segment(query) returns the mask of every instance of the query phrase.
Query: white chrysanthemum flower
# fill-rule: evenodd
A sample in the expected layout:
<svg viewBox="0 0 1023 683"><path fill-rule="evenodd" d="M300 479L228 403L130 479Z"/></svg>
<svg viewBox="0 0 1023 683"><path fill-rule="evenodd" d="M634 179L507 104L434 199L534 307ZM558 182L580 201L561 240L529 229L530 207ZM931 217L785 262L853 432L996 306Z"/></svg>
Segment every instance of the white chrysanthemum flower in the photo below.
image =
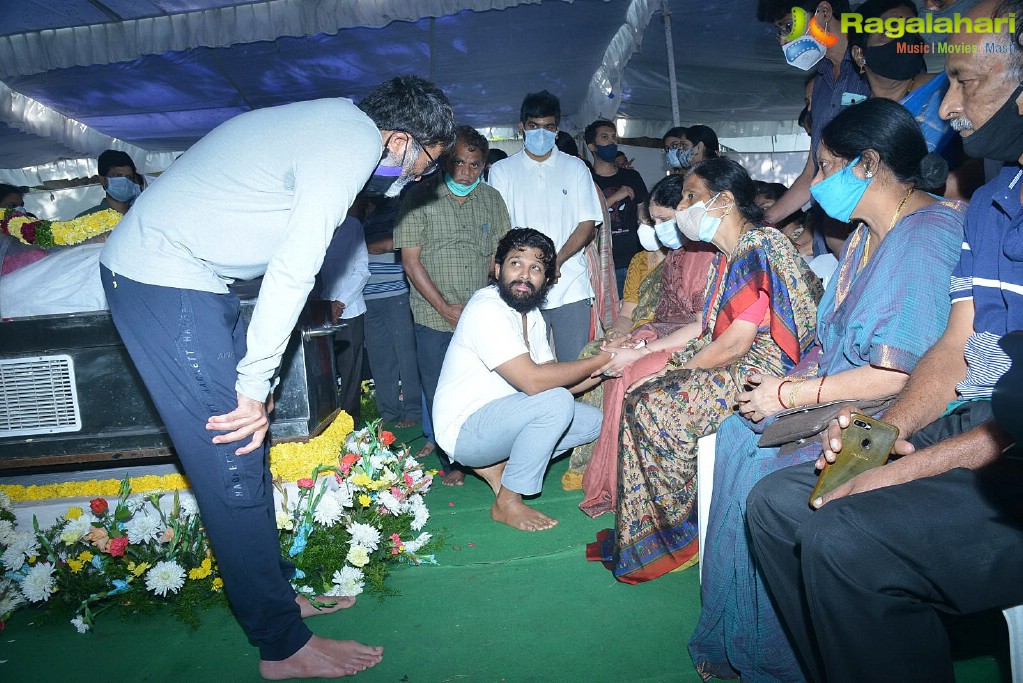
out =
<svg viewBox="0 0 1023 683"><path fill-rule="evenodd" d="M7 520L0 520L0 545L6 546L10 544L16 533L15 528L13 523Z"/></svg>
<svg viewBox="0 0 1023 683"><path fill-rule="evenodd" d="M0 490L0 508L9 512L13 512L13 504L9 496L4 492Z"/></svg>
<svg viewBox="0 0 1023 683"><path fill-rule="evenodd" d="M148 501L147 497L142 494L133 494L128 497L125 502L129 511L134 514L141 510L147 505Z"/></svg>
<svg viewBox="0 0 1023 683"><path fill-rule="evenodd" d="M327 595L336 596L346 596L353 597L362 593L364 588L364 579L363 572L359 569L345 565L341 570L335 571L332 579L333 585Z"/></svg>
<svg viewBox="0 0 1023 683"><path fill-rule="evenodd" d="M10 542L2 557L2 562L9 570L16 571L20 569L27 557L37 555L39 551L38 541L34 534L27 532L19 533L15 532L10 539Z"/></svg>
<svg viewBox="0 0 1023 683"><path fill-rule="evenodd" d="M173 561L160 561L146 573L146 588L155 594L166 597L167 592L177 593L184 584L185 576L185 571L180 565Z"/></svg>
<svg viewBox="0 0 1023 683"><path fill-rule="evenodd" d="M53 573L55 568L53 564L48 562L41 562L30 568L21 583L21 590L26 599L32 602L38 602L47 601L50 595L54 590L54 580Z"/></svg>
<svg viewBox="0 0 1023 683"><path fill-rule="evenodd" d="M85 623L81 616L77 616L72 619L70 623L76 628L79 633L85 633L91 628L89 624Z"/></svg>
<svg viewBox="0 0 1023 683"><path fill-rule="evenodd" d="M432 536L429 532L424 532L415 539L411 541L405 542L403 544L407 553L416 553L431 540Z"/></svg>
<svg viewBox="0 0 1023 683"><path fill-rule="evenodd" d="M195 516L198 512L198 506L195 498L193 494L184 492L179 494L180 516Z"/></svg>
<svg viewBox="0 0 1023 683"><path fill-rule="evenodd" d="M60 540L67 545L72 545L77 542L92 529L94 518L91 513L83 513L79 518L67 521L60 535Z"/></svg>
<svg viewBox="0 0 1023 683"><path fill-rule="evenodd" d="M125 531L131 544L141 544L150 541L156 541L163 532L165 527L161 519L155 515L137 514L125 525Z"/></svg>
<svg viewBox="0 0 1023 683"><path fill-rule="evenodd" d="M351 508L354 504L354 498L355 488L351 483L346 480L338 485L337 494L341 505L345 508Z"/></svg>
<svg viewBox="0 0 1023 683"><path fill-rule="evenodd" d="M389 491L382 491L378 493L377 503L385 508L392 514L400 514L403 506L401 502Z"/></svg>
<svg viewBox="0 0 1023 683"><path fill-rule="evenodd" d="M26 602L24 597L13 580L7 579L0 579L0 619L4 618L20 606Z"/></svg>
<svg viewBox="0 0 1023 683"><path fill-rule="evenodd" d="M319 500L313 513L314 520L318 523L330 528L341 520L343 513L343 508L341 499L337 494L331 491L326 491Z"/></svg>
<svg viewBox="0 0 1023 683"><path fill-rule="evenodd" d="M350 548L345 560L355 567L361 568L368 564L370 559L368 550L365 546L355 545Z"/></svg>
<svg viewBox="0 0 1023 683"><path fill-rule="evenodd" d="M416 531L420 531L429 519L430 515L429 511L427 507L420 496L416 496L409 500L410 512L415 516L410 527Z"/></svg>
<svg viewBox="0 0 1023 683"><path fill-rule="evenodd" d="M354 522L349 529L351 536L351 544L364 546L371 551L375 551L379 547L380 537L380 531L376 528L367 524Z"/></svg>

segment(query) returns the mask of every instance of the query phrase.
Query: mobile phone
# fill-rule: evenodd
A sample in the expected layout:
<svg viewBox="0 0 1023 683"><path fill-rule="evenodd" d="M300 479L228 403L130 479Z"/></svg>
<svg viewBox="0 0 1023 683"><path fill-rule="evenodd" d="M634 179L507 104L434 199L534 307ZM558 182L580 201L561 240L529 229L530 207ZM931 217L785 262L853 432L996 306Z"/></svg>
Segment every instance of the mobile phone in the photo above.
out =
<svg viewBox="0 0 1023 683"><path fill-rule="evenodd" d="M811 506L813 501L825 495L857 475L886 463L890 455L899 434L898 428L887 423L859 414L853 413L849 426L842 430L842 449L838 454L835 462L826 464L809 499Z"/></svg>

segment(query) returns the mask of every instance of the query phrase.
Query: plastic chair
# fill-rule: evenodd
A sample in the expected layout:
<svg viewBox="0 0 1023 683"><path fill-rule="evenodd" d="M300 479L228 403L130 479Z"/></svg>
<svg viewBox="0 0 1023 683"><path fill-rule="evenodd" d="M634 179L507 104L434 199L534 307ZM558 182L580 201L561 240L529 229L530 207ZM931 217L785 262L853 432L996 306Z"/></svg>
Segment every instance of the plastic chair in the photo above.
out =
<svg viewBox="0 0 1023 683"><path fill-rule="evenodd" d="M698 517L698 553L700 568L700 577L702 581L703 557L707 521L709 517L710 503L713 491L714 469L716 442L716 433L698 439L697 466L697 495ZM1019 618L1023 621L1023 613ZM1013 683L1021 683L1019 680Z"/></svg>

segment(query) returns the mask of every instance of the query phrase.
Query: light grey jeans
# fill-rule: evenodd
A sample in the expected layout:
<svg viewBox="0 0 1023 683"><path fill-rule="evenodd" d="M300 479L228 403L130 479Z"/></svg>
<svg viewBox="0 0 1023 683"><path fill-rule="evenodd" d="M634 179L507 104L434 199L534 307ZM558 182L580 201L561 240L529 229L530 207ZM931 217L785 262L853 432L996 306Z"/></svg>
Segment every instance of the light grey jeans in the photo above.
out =
<svg viewBox="0 0 1023 683"><path fill-rule="evenodd" d="M555 388L530 396L521 392L492 401L476 411L465 421L459 433L452 459L468 467L486 467L508 459L502 478L502 486L522 495L532 495L540 492L544 474L549 463L553 458L576 446L595 440L600 432L602 414L599 409L576 401L566 388Z"/></svg>

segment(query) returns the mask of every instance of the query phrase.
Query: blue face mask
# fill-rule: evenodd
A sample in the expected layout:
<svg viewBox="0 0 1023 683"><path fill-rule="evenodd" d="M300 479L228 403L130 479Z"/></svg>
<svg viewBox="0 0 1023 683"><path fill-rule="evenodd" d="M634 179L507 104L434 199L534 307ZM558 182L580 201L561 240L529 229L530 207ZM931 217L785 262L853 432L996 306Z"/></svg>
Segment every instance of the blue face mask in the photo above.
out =
<svg viewBox="0 0 1023 683"><path fill-rule="evenodd" d="M861 179L853 173L853 169L859 162L862 157L858 156L843 169L816 184L811 186L811 195L829 216L839 221L849 223L854 210L872 181L871 177Z"/></svg>
<svg viewBox="0 0 1023 683"><path fill-rule="evenodd" d="M666 161L669 167L674 168L682 168L682 163L680 158L680 154L683 150L680 148L671 148L667 150L666 157Z"/></svg>
<svg viewBox="0 0 1023 683"><path fill-rule="evenodd" d="M461 184L454 181L453 177L449 173L445 172L444 176L447 187L453 194L459 197L464 197L471 193L479 184L481 180L481 176L478 176L474 182L468 185Z"/></svg>
<svg viewBox="0 0 1023 683"><path fill-rule="evenodd" d="M695 147L688 148L679 148L678 160L682 168L687 168L693 165L695 159L696 153Z"/></svg>
<svg viewBox="0 0 1023 683"><path fill-rule="evenodd" d="M556 139L556 133L542 128L538 129L525 131L524 136L524 146L527 151L535 156L544 156L550 152L554 147Z"/></svg>
<svg viewBox="0 0 1023 683"><path fill-rule="evenodd" d="M783 45L781 49L788 64L807 72L825 57L827 48L813 36L807 34Z"/></svg>
<svg viewBox="0 0 1023 683"><path fill-rule="evenodd" d="M119 202L129 202L138 197L141 192L140 187L130 179L126 177L109 177L107 180L107 186L106 193Z"/></svg>
<svg viewBox="0 0 1023 683"><path fill-rule="evenodd" d="M654 229L657 239L661 244L670 249L679 249L682 245L677 228L674 220L669 220L655 225Z"/></svg>
<svg viewBox="0 0 1023 683"><path fill-rule="evenodd" d="M613 163L618 150L617 144L611 144L607 145L595 145L595 153L598 158L608 163Z"/></svg>

